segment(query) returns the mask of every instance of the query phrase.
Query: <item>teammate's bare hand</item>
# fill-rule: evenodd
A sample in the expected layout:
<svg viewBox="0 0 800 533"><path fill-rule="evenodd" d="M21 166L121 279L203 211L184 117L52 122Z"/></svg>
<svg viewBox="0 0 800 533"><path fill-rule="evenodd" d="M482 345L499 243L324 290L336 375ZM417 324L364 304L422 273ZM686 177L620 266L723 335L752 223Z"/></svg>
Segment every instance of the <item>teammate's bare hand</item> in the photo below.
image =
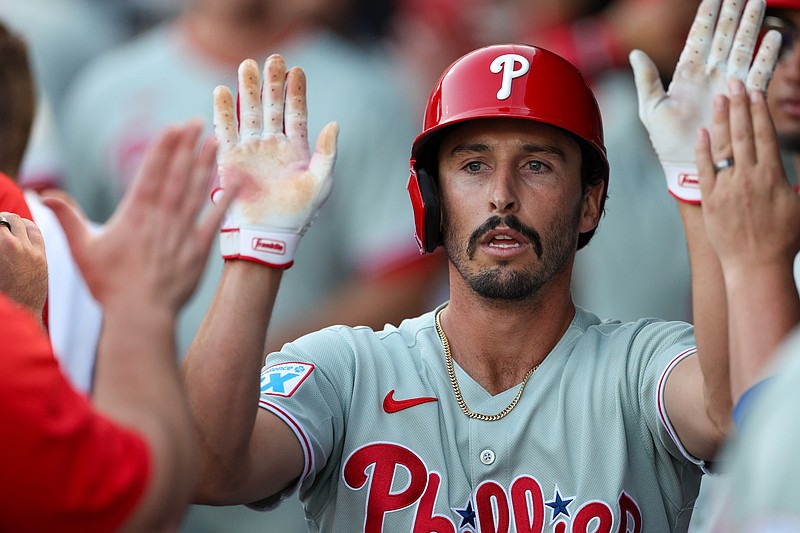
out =
<svg viewBox="0 0 800 533"><path fill-rule="evenodd" d="M331 192L332 173L336 155L337 123L329 123L320 133L314 154L310 154L307 125L306 79L303 71L296 67L287 72L282 56L272 55L266 60L263 86L256 62L249 58L239 66L238 127L232 94L227 87L221 86L214 91L214 125L219 147L217 160L222 188L226 188L230 182L239 184L240 192L232 204L223 226L222 243L224 257L247 259L275 266L290 266L297 242Z"/></svg>
<svg viewBox="0 0 800 533"><path fill-rule="evenodd" d="M182 306L194 290L206 263L210 247L230 199L224 199L198 220L198 215L205 204L214 162L216 142L209 138L197 154L196 147L203 125L196 122L183 127L170 127L151 145L133 182L111 219L99 234L90 231L79 213L63 200L51 197L43 201L54 210L62 225L73 255L94 297L106 308L115 305L127 305L131 302L143 302L154 312L161 309L173 314Z"/></svg>
<svg viewBox="0 0 800 533"><path fill-rule="evenodd" d="M800 248L800 198L788 181L782 163L775 131L763 94L759 91L753 91L748 95L743 84L738 80L732 80L730 97L718 96L714 101L712 132L701 130L696 137L697 160L700 173L703 198L703 216L710 241L724 267L771 265L789 265ZM733 166L715 173L713 161L720 161L733 157Z"/></svg>

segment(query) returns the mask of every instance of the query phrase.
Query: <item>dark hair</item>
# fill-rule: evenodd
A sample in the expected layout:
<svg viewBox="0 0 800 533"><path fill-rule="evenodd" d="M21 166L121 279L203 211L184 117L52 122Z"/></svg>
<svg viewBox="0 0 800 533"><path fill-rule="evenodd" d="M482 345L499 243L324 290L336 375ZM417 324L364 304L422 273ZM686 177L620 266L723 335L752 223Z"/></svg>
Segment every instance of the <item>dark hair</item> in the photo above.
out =
<svg viewBox="0 0 800 533"><path fill-rule="evenodd" d="M584 194L597 185L605 181L606 172L605 168L606 164L601 158L597 151L581 138L575 136L581 149L582 159L581 170L582 190ZM587 245L593 236L598 226L584 233L579 234L577 248L580 249ZM608 196L607 183L600 203L601 209L600 216L604 215L605 205L605 200Z"/></svg>
<svg viewBox="0 0 800 533"><path fill-rule="evenodd" d="M0 23L0 103L0 137L4 140L0 145L0 170L11 178L16 179L26 150L33 123L35 111L35 87L28 56L27 45L23 39L9 31L7 27Z"/></svg>

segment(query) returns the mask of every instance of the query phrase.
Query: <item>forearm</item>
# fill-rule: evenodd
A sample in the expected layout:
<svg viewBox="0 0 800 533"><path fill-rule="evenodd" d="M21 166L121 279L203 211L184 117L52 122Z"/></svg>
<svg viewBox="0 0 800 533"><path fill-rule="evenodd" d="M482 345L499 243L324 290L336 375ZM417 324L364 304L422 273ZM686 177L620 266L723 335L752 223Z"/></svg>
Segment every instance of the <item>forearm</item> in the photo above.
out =
<svg viewBox="0 0 800 533"><path fill-rule="evenodd" d="M249 261L235 260L226 262L216 295L182 365L191 408L198 427L200 450L200 482L197 493L204 500L226 492L226 487L237 484L236 473L246 474L247 469L238 467L248 460L248 450L257 412L260 389L260 371L264 361L264 347L267 329L283 270L270 268Z"/></svg>
<svg viewBox="0 0 800 533"><path fill-rule="evenodd" d="M784 263L754 267L726 268L725 273L730 320L731 368L731 384L733 400L737 401L746 390L764 377L764 372L776 349L786 336L800 321L800 304L793 275L791 260Z"/></svg>
<svg viewBox="0 0 800 533"><path fill-rule="evenodd" d="M194 488L194 468L196 453L193 425L177 367L174 333L174 316L169 310L162 312L152 306L132 304L106 308L103 329L99 343L93 400L97 408L122 425L133 429L143 436L147 442L151 458L151 473L144 498L137 507L128 525L140 530L160 528L180 520Z"/></svg>
<svg viewBox="0 0 800 533"><path fill-rule="evenodd" d="M723 274L718 258L707 238L700 206L680 202L680 211L686 233L692 278L692 306L699 365L702 373L703 404L710 420L719 430L723 430L729 426L732 407L728 353L729 347L727 303Z"/></svg>

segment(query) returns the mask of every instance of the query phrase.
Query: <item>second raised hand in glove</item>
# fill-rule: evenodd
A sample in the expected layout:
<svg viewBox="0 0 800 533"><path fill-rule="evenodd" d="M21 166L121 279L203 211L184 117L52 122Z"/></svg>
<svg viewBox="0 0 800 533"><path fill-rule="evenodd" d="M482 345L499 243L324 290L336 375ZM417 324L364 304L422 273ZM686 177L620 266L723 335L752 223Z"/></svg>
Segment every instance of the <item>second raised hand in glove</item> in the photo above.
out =
<svg viewBox="0 0 800 533"><path fill-rule="evenodd" d="M700 204L701 196L694 147L695 134L699 128L709 128L711 123L712 99L716 94L726 94L728 80L735 77L745 82L748 89L765 91L775 66L780 46L780 34L771 30L764 38L755 59L751 62L760 30L765 8L764 0L749 0L742 13L743 0L702 0L667 92L665 92L657 68L643 51L634 50L630 56L637 90L640 117L648 131L651 142L664 169L669 192L680 201Z"/></svg>
<svg viewBox="0 0 800 533"><path fill-rule="evenodd" d="M214 93L214 127L219 146L217 158L221 187L236 182L239 190L227 213L221 232L221 250L224 259L243 259L281 268L291 267L298 242L331 192L338 128L335 122L330 123L320 132L314 154L310 153L307 126L306 80L303 71L296 67L287 72L284 60L280 55L271 55L266 62L262 87L257 63L249 58L239 66L238 124L231 91L226 87L218 87Z"/></svg>

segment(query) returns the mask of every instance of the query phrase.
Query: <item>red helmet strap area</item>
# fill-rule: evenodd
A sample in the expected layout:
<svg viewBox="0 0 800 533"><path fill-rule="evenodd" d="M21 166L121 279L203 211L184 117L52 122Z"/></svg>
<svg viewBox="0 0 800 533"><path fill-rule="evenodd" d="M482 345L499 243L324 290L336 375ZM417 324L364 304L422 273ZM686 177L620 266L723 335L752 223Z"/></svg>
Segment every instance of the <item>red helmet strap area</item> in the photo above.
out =
<svg viewBox="0 0 800 533"><path fill-rule="evenodd" d="M441 226L441 214L438 193L435 182L424 168L416 169L412 169L407 188L411 199L415 222L415 237L422 253L432 253L438 245L442 244Z"/></svg>

